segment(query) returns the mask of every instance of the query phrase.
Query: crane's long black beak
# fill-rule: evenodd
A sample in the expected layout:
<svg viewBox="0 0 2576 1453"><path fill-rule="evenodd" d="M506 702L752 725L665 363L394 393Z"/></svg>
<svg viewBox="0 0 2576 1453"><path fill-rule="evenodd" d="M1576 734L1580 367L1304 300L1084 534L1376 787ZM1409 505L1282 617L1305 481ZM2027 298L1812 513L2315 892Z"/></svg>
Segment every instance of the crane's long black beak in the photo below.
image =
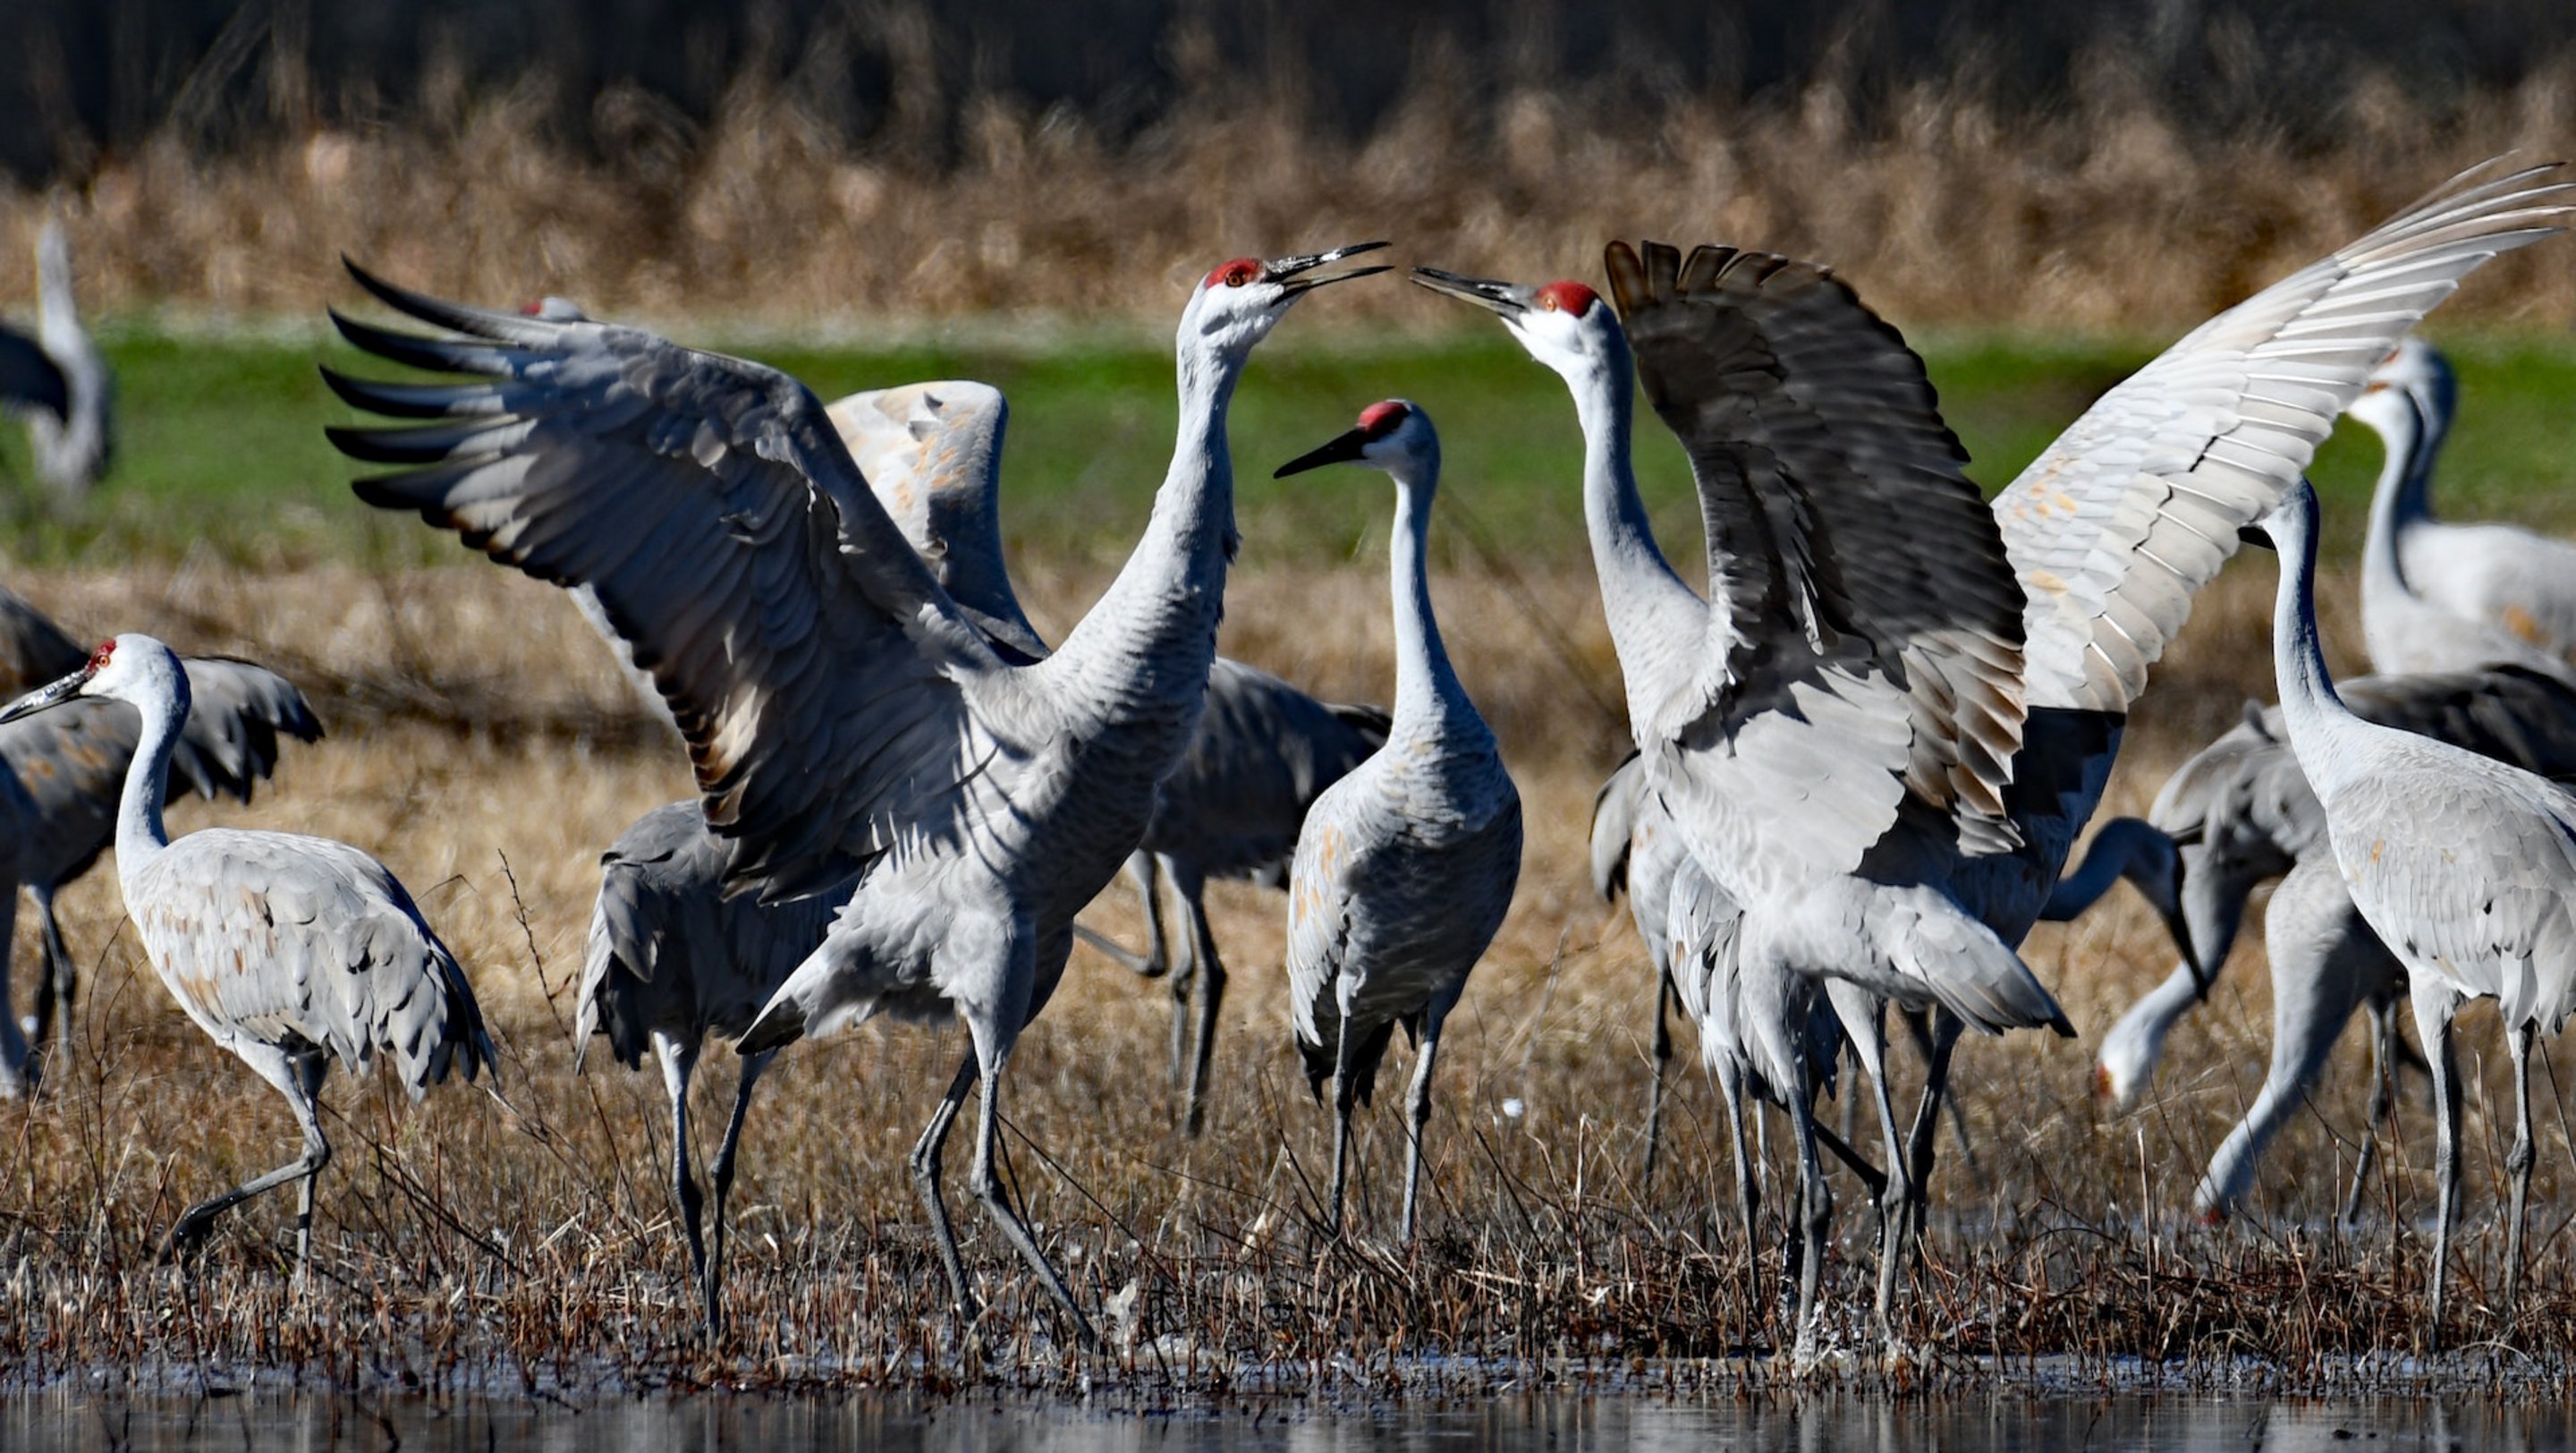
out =
<svg viewBox="0 0 2576 1453"><path fill-rule="evenodd" d="M78 697L93 674L85 664L82 669L23 696L0 709L0 724L12 722Z"/></svg>
<svg viewBox="0 0 2576 1453"><path fill-rule="evenodd" d="M1411 272L1411 281L1435 292L1475 304L1509 320L1526 312L1531 308L1530 289L1499 281L1472 278L1425 266L1415 266Z"/></svg>
<svg viewBox="0 0 2576 1453"><path fill-rule="evenodd" d="M1364 430L1355 428L1320 446L1284 464L1274 471L1274 479L1287 477L1333 463L1361 461L1368 438Z"/></svg>
<svg viewBox="0 0 2576 1453"><path fill-rule="evenodd" d="M1287 294L1293 297L1320 287L1390 271L1387 265L1373 265L1328 277L1299 279L1302 275L1354 255L1382 249L1391 245L1388 241L1381 240L1350 245L1315 254L1291 256L1273 260L1264 265L1270 280L1282 283Z"/></svg>

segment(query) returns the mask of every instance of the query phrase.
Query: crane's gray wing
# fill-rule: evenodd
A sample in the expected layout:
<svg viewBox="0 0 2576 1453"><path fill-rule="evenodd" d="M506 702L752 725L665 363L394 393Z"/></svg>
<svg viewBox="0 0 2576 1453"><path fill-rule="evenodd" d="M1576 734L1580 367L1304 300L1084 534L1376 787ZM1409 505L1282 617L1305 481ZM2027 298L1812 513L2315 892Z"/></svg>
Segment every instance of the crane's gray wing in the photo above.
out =
<svg viewBox="0 0 2576 1453"><path fill-rule="evenodd" d="M2499 174L2491 164L2464 173L2357 241L2216 316L2096 402L1994 501L1994 512L2027 597L2028 695L2031 706L2124 712L2144 687L2148 669L2188 618L2192 596L2237 548L2239 528L2270 508L2305 469L2317 446L2396 342L2484 260L2562 230L2571 188L2557 164Z"/></svg>
<svg viewBox="0 0 2576 1453"><path fill-rule="evenodd" d="M472 1076L494 1060L480 1012L460 967L391 872L355 848L328 839L216 829L185 835L153 859L127 903L142 938L170 987L202 1022L236 1026L272 1044L296 1037L363 1073L380 1051L393 1057L400 1080L414 1097L458 1067Z"/></svg>
<svg viewBox="0 0 2576 1453"><path fill-rule="evenodd" d="M1007 422L1007 403L999 390L979 382L946 379L860 393L835 401L825 410L856 465L889 515L957 604L989 636L1025 660L1043 659L1049 648L1026 618L1010 581L1002 547L999 518L1000 459Z"/></svg>
<svg viewBox="0 0 2576 1453"><path fill-rule="evenodd" d="M1183 758L1159 786L1155 815L1144 840L1147 849L1188 857L1205 875L1273 878L1287 867L1311 804L1386 740L1387 717L1379 707L1324 703L1269 672L1220 656L1211 666L1205 705Z"/></svg>
<svg viewBox="0 0 2576 1453"><path fill-rule="evenodd" d="M706 830L700 804L693 799L656 808L632 824L605 853L579 992L575 1039L577 1068L594 1034L606 1036L615 1059L632 1069L640 1064L656 1028L682 1033L692 1041L709 1030L738 1038L773 992L824 938L836 906L828 895L767 906L748 896L723 897L723 874L729 855L727 844Z"/></svg>
<svg viewBox="0 0 2576 1453"><path fill-rule="evenodd" d="M1689 454L1708 528L1712 611L1709 649L1696 679L1664 705L1652 729L1675 770L1655 769L1677 820L1706 841L1760 842L1763 873L1849 872L1894 821L1907 796L1955 821L1967 851L1995 851L2019 842L2002 801L2025 715L2020 685L2023 605L1993 516L1964 472L1965 454L1942 420L1919 358L1841 282L1822 269L1771 255L1703 245L1684 261L1673 247L1647 243L1642 256L1615 242L1608 252L1609 277L1648 397Z"/></svg>
<svg viewBox="0 0 2576 1453"><path fill-rule="evenodd" d="M47 355L37 340L6 325L0 325L0 407L44 410L59 419L68 419L70 408L68 381L59 366Z"/></svg>
<svg viewBox="0 0 2576 1453"><path fill-rule="evenodd" d="M2337 686L2347 705L2365 720L2434 738L2549 778L2576 775L2576 685L2554 673L2514 665L2468 671L2356 678ZM2276 706L2266 713L2266 725L2278 736L2282 731Z"/></svg>
<svg viewBox="0 0 2576 1453"><path fill-rule="evenodd" d="M291 682L259 664L228 657L188 657L183 660L192 698L190 714L173 757L170 791L175 795L183 788L209 800L221 794L249 802L254 783L272 776L283 735L309 744L322 738L323 728L305 697Z"/></svg>
<svg viewBox="0 0 2576 1453"><path fill-rule="evenodd" d="M760 365L684 348L642 330L476 310L397 289L352 268L360 282L392 308L465 336L431 339L332 316L346 338L371 354L420 368L481 376L475 383L402 384L324 376L353 405L395 417L440 421L409 429L333 428L331 440L352 457L407 467L355 485L369 504L408 511L542 580L591 587L611 625L659 687L689 745L710 827L735 842L729 881L786 898L844 882L980 767L967 753L972 679L1002 666L876 501L814 396L792 378Z"/></svg>
<svg viewBox="0 0 2576 1453"><path fill-rule="evenodd" d="M87 659L88 651L39 608L5 587L0 587L0 692L23 694L80 669Z"/></svg>
<svg viewBox="0 0 2576 1453"><path fill-rule="evenodd" d="M2440 742L2403 735L2387 739L2386 770L2372 775L2370 792L2339 797L2331 820L2335 854L2356 905L2389 948L2411 967L2431 967L2467 994L2496 996L2507 1024L2526 1019L2543 1000L2555 1001L2576 961L2576 896L2576 798L2526 773Z"/></svg>

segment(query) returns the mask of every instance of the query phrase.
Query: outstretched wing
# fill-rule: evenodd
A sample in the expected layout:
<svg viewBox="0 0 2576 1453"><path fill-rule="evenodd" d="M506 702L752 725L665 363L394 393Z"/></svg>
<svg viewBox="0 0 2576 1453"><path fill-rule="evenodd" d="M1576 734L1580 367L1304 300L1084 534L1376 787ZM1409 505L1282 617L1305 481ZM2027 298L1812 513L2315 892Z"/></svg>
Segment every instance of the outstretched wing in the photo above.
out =
<svg viewBox="0 0 2576 1453"><path fill-rule="evenodd" d="M1689 453L1708 529L1713 632L1697 679L1664 705L1653 730L1675 770L1657 776L1687 830L1728 839L1754 871L1792 876L1849 871L1890 826L1907 796L1953 819L1970 851L2014 844L2002 797L2021 734L2022 604L1992 515L1964 473L1965 454L1943 422L1921 363L1897 334L1824 269L1775 256L1704 245L1683 260L1674 248L1648 243L1642 256L1613 243L1609 276L1649 399Z"/></svg>
<svg viewBox="0 0 2576 1453"><path fill-rule="evenodd" d="M1007 421L1007 403L999 390L979 382L946 379L850 395L829 405L826 413L858 468L889 515L954 600L987 635L1028 661L1044 657L1049 649L1026 618L1009 578L1001 541L999 517L1000 459Z"/></svg>
<svg viewBox="0 0 2576 1453"><path fill-rule="evenodd" d="M2102 398L2014 481L1993 504L2014 568L2027 591L2028 693L2031 706L2123 712L2144 687L2148 669L2187 619L2192 596L2237 548L2237 529L2268 510L2295 480L2389 349L2484 260L2563 230L2572 190L2557 164L2498 174L2491 164L2463 174L2359 240L2208 321Z"/></svg>
<svg viewBox="0 0 2576 1453"><path fill-rule="evenodd" d="M184 788L209 799L221 795L249 802L254 783L272 776L282 736L309 743L320 739L324 731L305 697L292 683L261 665L228 657L188 657L183 660L193 704L174 757L170 787L173 794Z"/></svg>
<svg viewBox="0 0 2576 1453"><path fill-rule="evenodd" d="M966 684L1002 664L877 503L813 394L790 377L760 365L684 348L645 331L585 321L551 321L458 306L395 288L351 267L361 284L391 307L465 337L439 338L393 332L333 314L341 333L366 352L419 368L480 376L478 381L407 385L324 375L347 402L391 417L439 421L408 429L333 428L332 442L355 458L406 467L355 485L369 504L406 510L542 580L591 588L611 625L656 682L690 747L709 825L735 844L729 883L758 885L767 898L796 896L842 882L969 775Z"/></svg>

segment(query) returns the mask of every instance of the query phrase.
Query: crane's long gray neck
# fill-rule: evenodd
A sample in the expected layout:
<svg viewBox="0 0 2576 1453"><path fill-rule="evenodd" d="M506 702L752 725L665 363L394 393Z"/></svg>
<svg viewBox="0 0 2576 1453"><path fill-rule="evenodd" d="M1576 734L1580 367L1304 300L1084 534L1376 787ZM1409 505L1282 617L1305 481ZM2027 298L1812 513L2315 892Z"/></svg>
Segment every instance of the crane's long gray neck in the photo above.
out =
<svg viewBox="0 0 2576 1453"><path fill-rule="evenodd" d="M120 880L138 871L170 844L163 815L172 758L190 711L190 693L184 672L173 672L175 689L158 695L158 699L134 703L142 717L141 735L122 790L116 837Z"/></svg>
<svg viewBox="0 0 2576 1453"><path fill-rule="evenodd" d="M1185 332L1178 349L1179 422L1171 467L1157 492L1148 528L1108 591L1072 630L1049 665L1056 679L1077 692L1122 694L1141 684L1149 687L1169 671L1195 678L1202 694L1208 665L1213 659L1227 568L1236 547L1233 484L1227 429L1228 406L1248 353L1216 348Z"/></svg>
<svg viewBox="0 0 2576 1453"><path fill-rule="evenodd" d="M1398 490L1398 503L1390 544L1390 572L1397 661L1397 692L1393 716L1395 733L1402 734L1412 727L1433 725L1467 702L1439 634L1428 584L1427 548L1431 513L1437 486L1439 458L1436 448L1392 471Z"/></svg>
<svg viewBox="0 0 2576 1453"><path fill-rule="evenodd" d="M2318 509L2314 496L2303 487L2270 516L2270 529L2280 557L2280 576L2276 595L2274 656L2281 706L2295 755L2321 799L2328 795L2328 780L2345 754L2334 750L2334 744L2355 721L2335 690L2323 654L2312 592L2317 553Z"/></svg>
<svg viewBox="0 0 2576 1453"><path fill-rule="evenodd" d="M1630 454L1634 403L1633 365L1623 343L1588 371L1568 376L1585 442L1584 497L1586 520L1607 621L1625 680L1632 734L1641 733L1658 707L1691 675L1691 664L1706 649L1707 607L1671 567L1657 544L1635 481Z"/></svg>
<svg viewBox="0 0 2576 1453"><path fill-rule="evenodd" d="M2080 916L2109 891L2131 868L2144 866L2138 862L2147 844L2139 830L2148 826L2135 819L2122 818L2103 824L2075 870L2057 882L2039 916L2043 921L2064 922Z"/></svg>
<svg viewBox="0 0 2576 1453"><path fill-rule="evenodd" d="M2379 429L2384 445L2383 465L2374 490L2362 565L2371 589L2414 594L2405 576L2399 539L2407 529L2432 518L2429 502L2429 478L2440 439L2425 419L2420 402L2403 389L2395 391L2403 404Z"/></svg>

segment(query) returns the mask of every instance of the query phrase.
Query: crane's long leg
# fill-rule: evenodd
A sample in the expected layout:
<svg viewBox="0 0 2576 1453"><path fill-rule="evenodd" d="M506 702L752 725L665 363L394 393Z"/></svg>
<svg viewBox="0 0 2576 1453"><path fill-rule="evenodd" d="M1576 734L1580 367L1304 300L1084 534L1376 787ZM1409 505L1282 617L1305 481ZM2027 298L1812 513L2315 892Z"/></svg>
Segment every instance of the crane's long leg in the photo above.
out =
<svg viewBox="0 0 2576 1453"><path fill-rule="evenodd" d="M17 885L0 882L0 926L0 1098L20 1098L35 1092L38 1073L14 1008L10 981L11 951L18 894Z"/></svg>
<svg viewBox="0 0 2576 1453"><path fill-rule="evenodd" d="M2504 1301L2504 1321L2510 1327L2518 1299L2523 1260L2523 1244L2529 1189L2536 1156L2531 1115L2530 1058L2535 1030L2532 1021L2526 1019L2508 1027L2508 1039L2513 1065L2516 1117L2516 1138L2506 1160L2511 1182L2507 1286Z"/></svg>
<svg viewBox="0 0 2576 1453"><path fill-rule="evenodd" d="M1424 1157L1423 1146L1431 1105L1434 1068L1445 1017L1455 1005L1464 987L1461 983L1439 989L1425 1008L1422 1039L1408 1098L1408 1149L1402 1222L1403 1239L1412 1240L1417 1223L1417 1203Z"/></svg>
<svg viewBox="0 0 2576 1453"><path fill-rule="evenodd" d="M1946 1096L1946 1086L1955 1049L1965 1024L1945 1009L1935 1009L1932 1015L1925 1084L1908 1140L1903 1174L1909 1188L1905 1220L1906 1244L1918 1253L1928 1206L1928 1186L1934 1168L1938 1125ZM1969 1149L1963 1124L1954 1119L1953 1130L1961 1141L1963 1156Z"/></svg>
<svg viewBox="0 0 2576 1453"><path fill-rule="evenodd" d="M68 1051L72 1035L72 1001L76 979L76 967L62 937L55 909L53 886L45 884L29 884L29 895L35 906L43 957L43 975L39 978L34 1008L35 1026L32 1035L31 1052L44 1055L49 1045L58 1042Z"/></svg>
<svg viewBox="0 0 2576 1453"><path fill-rule="evenodd" d="M1756 1232L1760 1192L1745 1125L1744 1086L1739 1068L1732 1063L1721 1064L1715 1072L1727 1120L1733 1156L1737 1221L1746 1257L1746 1286L1748 1303L1757 1318L1763 1316L1761 1249ZM1747 1326L1745 1340L1749 1346L1754 1328Z"/></svg>
<svg viewBox="0 0 2576 1453"><path fill-rule="evenodd" d="M1669 1064L1673 1051L1669 1020L1674 988L1669 974L1659 972L1652 1044L1652 1068L1640 1197L1650 1194L1658 1159L1661 1118ZM1739 1199L1744 1187L1742 1164L1743 1138L1735 1107L1729 1102L1730 1121L1736 1121L1734 1132L1738 1154ZM1750 1216L1745 1217L1749 1232Z"/></svg>
<svg viewBox="0 0 2576 1453"><path fill-rule="evenodd" d="M909 1156L910 1169L931 1226L935 1246L952 1292L952 1302L963 1326L971 1324L979 1307L966 1279L952 1223L938 1185L944 1142L979 1072L978 1056L971 1047L951 1084Z"/></svg>
<svg viewBox="0 0 2576 1453"><path fill-rule="evenodd" d="M1194 1138L1202 1132L1215 1035L1227 977L1203 903L1204 877L1193 870L1174 868L1169 872L1180 900L1189 946L1196 1004L1195 1027L1187 1084L1185 1130Z"/></svg>
<svg viewBox="0 0 2576 1453"><path fill-rule="evenodd" d="M671 1106L672 1166L672 1190L681 1211L693 1278L705 1286L708 1264L702 1232L702 1194L691 1172L688 1096L701 1046L658 1030L653 1033L654 1054L661 1069Z"/></svg>
<svg viewBox="0 0 2576 1453"><path fill-rule="evenodd" d="M330 1148L320 1126L314 1092L321 1077L297 1057L273 1046L255 1045L239 1051L243 1060L286 1097L302 1131L303 1154L296 1160L189 1208L174 1224L160 1251L161 1259L171 1262L199 1248L216 1217L242 1202L297 1178L309 1182L299 1201L299 1273L310 1243L311 1181L330 1161Z"/></svg>
<svg viewBox="0 0 2576 1453"><path fill-rule="evenodd" d="M968 1020L975 1037L975 1059L981 1078L974 1158L969 1173L970 1186L983 1204L989 1219L1019 1254L1072 1321L1079 1341L1086 1349L1098 1350L1099 1339L1068 1288L1011 1204L999 1178L996 1148L998 1117L998 1081L1009 1047L1009 1038L986 1029L978 1018Z"/></svg>
<svg viewBox="0 0 2576 1453"><path fill-rule="evenodd" d="M712 1251L700 1278L710 1336L721 1332L720 1291L728 1237L727 1206L739 1142L756 1083L777 1054L774 1050L741 1057L737 1088L727 1125L709 1174L714 1204Z"/></svg>
<svg viewBox="0 0 2576 1453"><path fill-rule="evenodd" d="M2400 1069L2395 999L2382 997L2367 1005L2371 1021L2372 1061L2372 1083L2363 1135L2358 1149L2352 1180L2339 1218L2347 1229L2357 1224L2368 1175L2376 1159L2378 1134L2394 1115L2395 1079Z"/></svg>
<svg viewBox="0 0 2576 1453"><path fill-rule="evenodd" d="M2410 991L2420 1044L2432 1069L2432 1086L2435 1105L2438 1206L2427 1345L2430 1351L2439 1351L2450 1233L2456 1217L2460 1180L2458 1148L2461 1094L2457 1063L2452 1044L2452 1022L2459 1003L2458 993L2428 974L2412 974Z"/></svg>
<svg viewBox="0 0 2576 1453"><path fill-rule="evenodd" d="M1801 1370L1812 1361L1826 1239L1830 1227L1832 1200L1819 1155L1811 1084L1813 1074L1800 1060L1799 1079L1789 1108L1799 1159L1799 1189L1802 1211L1798 1301L1793 1359Z"/></svg>
<svg viewBox="0 0 2576 1453"><path fill-rule="evenodd" d="M1348 1017L1338 1017L1335 1024L1335 1069L1332 1080L1335 1127L1333 1165L1327 1226L1336 1241L1342 1235L1344 1201L1346 1192L1350 1154L1351 1126L1357 1094L1354 1076L1355 1039Z"/></svg>
<svg viewBox="0 0 2576 1453"><path fill-rule="evenodd" d="M1870 1085L1881 1123L1888 1160L1887 1181L1878 1196L1880 1255L1874 1312L1883 1339L1894 1341L1892 1310L1897 1269L1903 1254L1903 1235L1911 1202L1903 1168L1908 1146L1900 1137L1886 1075L1883 1001L1876 994L1843 980L1829 980L1826 993L1844 1027L1846 1038Z"/></svg>
<svg viewBox="0 0 2576 1453"><path fill-rule="evenodd" d="M1147 952L1141 954L1127 949L1102 933L1079 923L1071 925L1072 935L1130 971L1148 979L1163 977L1169 969L1160 900L1155 885L1154 855L1140 851L1128 858L1125 872L1140 889L1147 920L1149 939Z"/></svg>

